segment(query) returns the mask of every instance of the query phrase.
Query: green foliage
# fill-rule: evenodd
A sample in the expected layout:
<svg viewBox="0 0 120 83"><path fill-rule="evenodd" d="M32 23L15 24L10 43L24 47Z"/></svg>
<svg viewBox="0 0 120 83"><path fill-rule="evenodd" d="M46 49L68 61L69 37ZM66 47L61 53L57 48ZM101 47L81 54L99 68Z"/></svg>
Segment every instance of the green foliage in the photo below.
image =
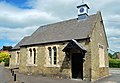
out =
<svg viewBox="0 0 120 83"><path fill-rule="evenodd" d="M108 53L108 56L111 58L113 58L113 55L110 53Z"/></svg>
<svg viewBox="0 0 120 83"><path fill-rule="evenodd" d="M9 66L9 58L6 58L5 60L4 58L5 66Z"/></svg>
<svg viewBox="0 0 120 83"><path fill-rule="evenodd" d="M109 67L114 68L120 68L120 59L110 59L109 62Z"/></svg>
<svg viewBox="0 0 120 83"><path fill-rule="evenodd" d="M10 54L8 52L2 51L4 52L0 52L0 62L3 61L5 61L9 59L10 58Z"/></svg>
<svg viewBox="0 0 120 83"><path fill-rule="evenodd" d="M108 53L108 56L112 59L117 59L117 56L120 52L114 52L114 54Z"/></svg>

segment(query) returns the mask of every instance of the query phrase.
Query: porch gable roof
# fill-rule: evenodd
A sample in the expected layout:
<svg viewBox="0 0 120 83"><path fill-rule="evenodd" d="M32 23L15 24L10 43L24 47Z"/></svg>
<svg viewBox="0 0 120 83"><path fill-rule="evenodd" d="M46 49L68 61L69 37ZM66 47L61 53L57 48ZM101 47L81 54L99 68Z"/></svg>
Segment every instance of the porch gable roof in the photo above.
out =
<svg viewBox="0 0 120 83"><path fill-rule="evenodd" d="M77 48L81 50L86 52L88 50L86 48L79 43L74 39L72 39L71 42L69 42L65 48L63 50L64 52L73 48Z"/></svg>

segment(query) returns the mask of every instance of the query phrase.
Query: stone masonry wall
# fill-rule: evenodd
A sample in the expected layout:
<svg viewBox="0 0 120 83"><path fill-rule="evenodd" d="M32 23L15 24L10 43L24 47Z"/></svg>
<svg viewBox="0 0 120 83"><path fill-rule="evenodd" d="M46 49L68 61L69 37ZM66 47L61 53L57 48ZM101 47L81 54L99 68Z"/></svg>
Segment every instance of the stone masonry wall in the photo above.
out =
<svg viewBox="0 0 120 83"><path fill-rule="evenodd" d="M60 76L64 75L62 76L67 75L65 76L69 77L69 72L70 74L69 70L70 71L69 65L66 63L65 59L66 59L65 55L62 51L62 50L64 46L65 45L59 45L58 50L59 50L58 53L58 58L59 62L57 63L61 66L59 67L47 67L45 66L46 62L44 61L46 61L46 57L47 55L45 50L46 50L45 46L41 45L43 46L36 46L38 47L37 50L37 61L35 66L29 66L25 65L27 64L27 55L28 57L27 53L27 49L22 47L20 51L21 51L21 57L20 70L19 71L23 73L31 73L35 74L50 75L62 75ZM46 45L49 46L53 46L51 45Z"/></svg>
<svg viewBox="0 0 120 83"><path fill-rule="evenodd" d="M9 67L12 68L18 67L17 66L16 61L16 51L18 51L20 50L16 50L14 51L10 51L11 58L10 59L10 63Z"/></svg>
<svg viewBox="0 0 120 83"><path fill-rule="evenodd" d="M49 76L57 76L65 78L71 78L72 74L71 73L71 65L68 59L68 58L64 52L62 51L67 44L68 43L64 43L65 42L61 43L54 44L44 45L38 45L37 48L37 60L36 65L30 66L25 65L27 64L27 48L23 47L20 49L21 53L21 61L19 71L23 73L35 74L39 74ZM51 66L46 66L46 56L48 56L48 53L46 51L46 46L49 47L53 46L57 46L58 50L58 66L57 66L52 67L54 66L49 67ZM85 69L84 72L84 78L87 80L86 78L90 77L89 70L90 72L90 59L89 61L90 55L89 57L90 52L87 52L86 55L84 65L85 66L84 69ZM87 43L85 47L88 48L88 44ZM85 45L85 43L81 43L84 45Z"/></svg>
<svg viewBox="0 0 120 83"><path fill-rule="evenodd" d="M91 44L91 72L92 70L91 75L92 79L90 80L94 81L98 79L108 75L109 74L108 69L109 65L108 67L108 59L107 44L106 37L104 32L103 25L101 19L100 14L98 14L98 19L96 20L98 20L96 24L92 34L91 41L90 46ZM99 67L99 50L98 45L101 44L104 46L105 61L105 67Z"/></svg>

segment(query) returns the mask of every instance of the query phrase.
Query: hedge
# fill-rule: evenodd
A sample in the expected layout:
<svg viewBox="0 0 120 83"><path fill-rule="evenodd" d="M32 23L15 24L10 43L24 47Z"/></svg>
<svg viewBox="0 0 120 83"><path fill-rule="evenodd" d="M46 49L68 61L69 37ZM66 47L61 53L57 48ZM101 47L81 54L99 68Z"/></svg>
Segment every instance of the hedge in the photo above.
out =
<svg viewBox="0 0 120 83"><path fill-rule="evenodd" d="M109 62L109 67L114 68L120 68L120 59L110 59Z"/></svg>

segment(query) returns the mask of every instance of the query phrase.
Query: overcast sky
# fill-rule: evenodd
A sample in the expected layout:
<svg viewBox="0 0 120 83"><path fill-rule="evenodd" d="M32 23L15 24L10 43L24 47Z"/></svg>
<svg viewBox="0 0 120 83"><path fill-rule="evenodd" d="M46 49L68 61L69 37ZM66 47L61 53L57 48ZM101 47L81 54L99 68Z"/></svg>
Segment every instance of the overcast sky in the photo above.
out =
<svg viewBox="0 0 120 83"><path fill-rule="evenodd" d="M81 1L83 0L0 0L0 47L1 49L3 45L10 45L14 46L15 45L25 36L31 35L38 27L42 25L47 24L53 23L77 17L77 10L76 6L81 4ZM103 20L105 25L105 29L106 31L109 44L109 48L115 51L120 51L120 11L120 0L86 0L83 2L88 4L90 8L89 13L89 15L94 14L98 11L100 11L102 12Z"/></svg>

